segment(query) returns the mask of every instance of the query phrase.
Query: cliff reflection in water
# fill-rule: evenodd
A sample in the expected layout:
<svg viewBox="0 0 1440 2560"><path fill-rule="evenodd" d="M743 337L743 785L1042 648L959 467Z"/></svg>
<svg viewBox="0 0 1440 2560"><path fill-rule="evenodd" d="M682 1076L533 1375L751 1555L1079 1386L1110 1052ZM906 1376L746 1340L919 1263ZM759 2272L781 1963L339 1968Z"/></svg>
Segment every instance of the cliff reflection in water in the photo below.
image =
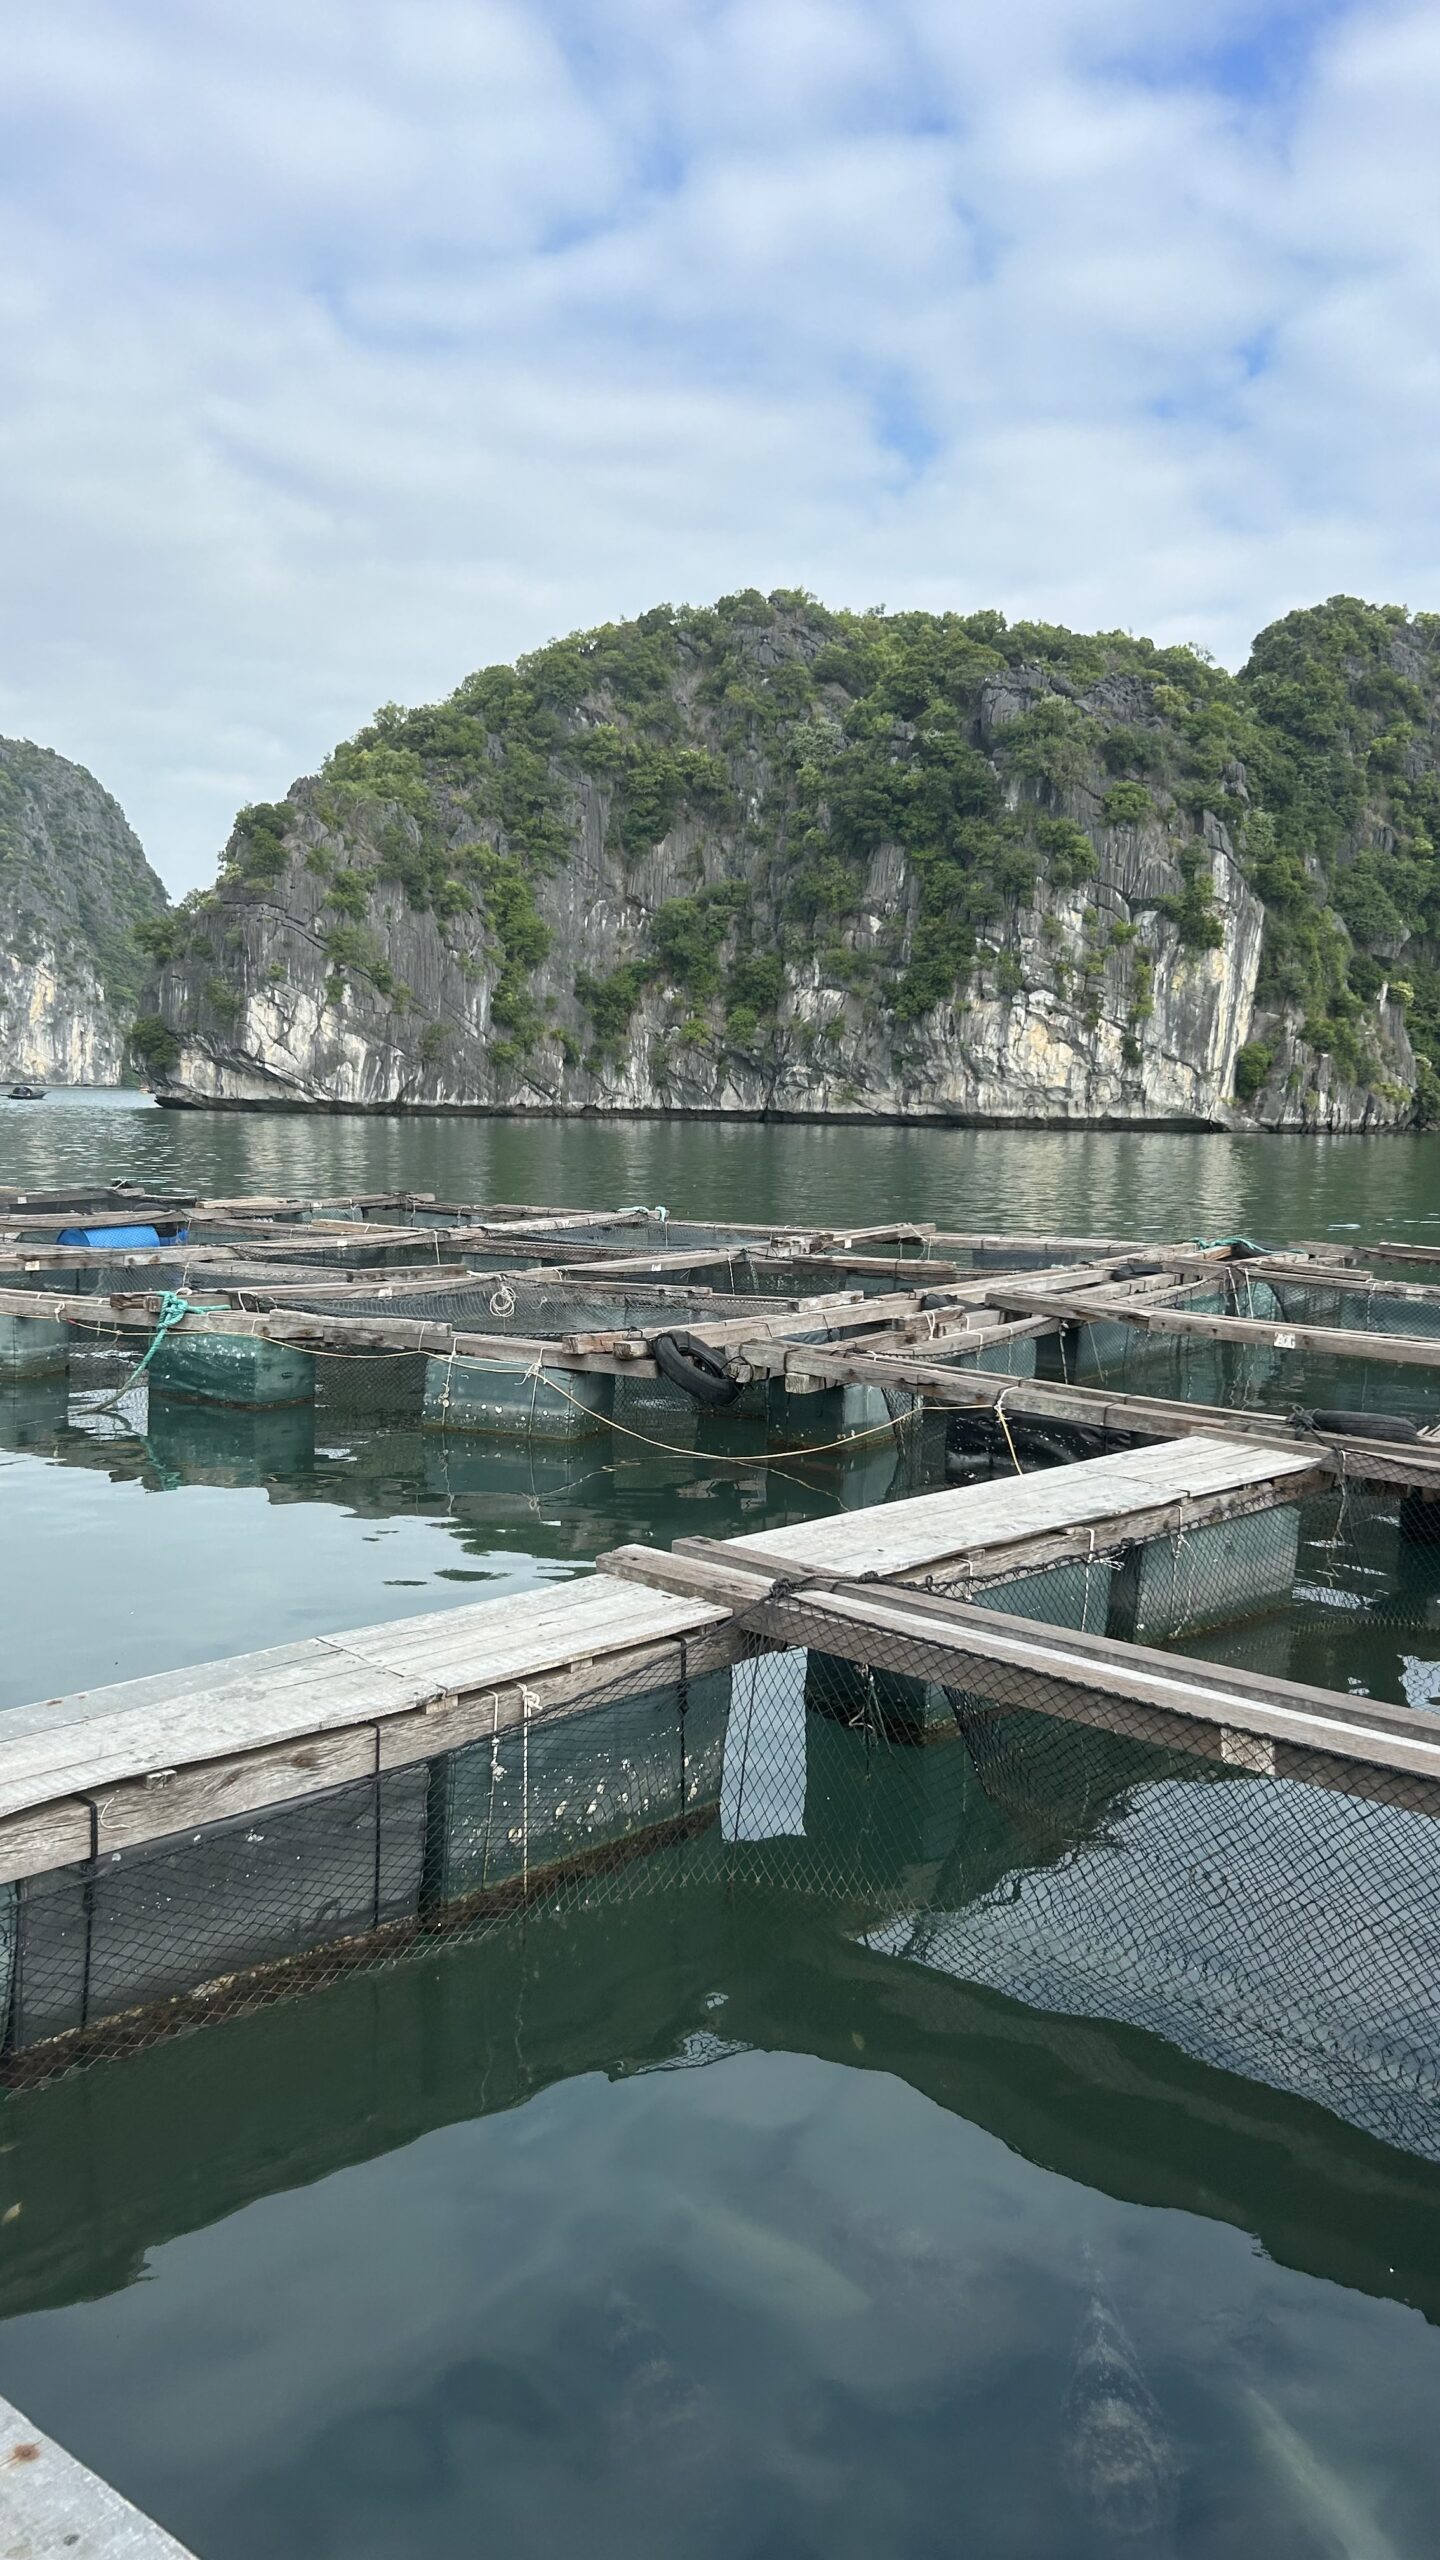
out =
<svg viewBox="0 0 1440 2560"><path fill-rule="evenodd" d="M812 1712L783 1657L756 1666L778 1681L767 1715L749 1715L748 1672L737 1673L720 1818L710 1830L444 1939L302 1995L4 2099L0 2127L25 2213L7 2240L4 2313L74 2300L131 2281L156 2243L268 2194L404 2145L436 2125L513 2108L559 2080L701 2065L754 2045L891 2073L1045 2165L1109 2193L1240 2223L1282 2261L1440 2314L1440 2013L1440 1836L1426 1818L1228 1771L1024 1712L1005 1718L1003 1747L888 1748Z"/></svg>

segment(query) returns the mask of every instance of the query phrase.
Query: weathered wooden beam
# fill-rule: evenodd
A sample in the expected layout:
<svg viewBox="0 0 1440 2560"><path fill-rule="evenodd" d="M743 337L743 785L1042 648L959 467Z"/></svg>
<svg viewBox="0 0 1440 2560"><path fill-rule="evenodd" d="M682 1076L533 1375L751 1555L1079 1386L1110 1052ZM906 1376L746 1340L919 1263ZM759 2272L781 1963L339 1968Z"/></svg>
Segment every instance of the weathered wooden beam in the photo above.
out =
<svg viewBox="0 0 1440 2560"><path fill-rule="evenodd" d="M1381 1300L1432 1306L1440 1305L1440 1284L1378 1278L1369 1270L1329 1265L1311 1259L1276 1257L1227 1265L1224 1275L1237 1295L1246 1280L1260 1280L1279 1288L1311 1288ZM1176 1269L1193 1267L1194 1257L1169 1253L1163 1258ZM1208 1285L1213 1285L1216 1276L1212 1270Z"/></svg>
<svg viewBox="0 0 1440 2560"><path fill-rule="evenodd" d="M0 1882L83 1861L96 1848L132 1846L420 1760L542 1716L573 1711L603 1696L635 1693L677 1678L683 1637L688 1671L696 1677L757 1650L758 1638L734 1624L724 1604L680 1602L599 1573L554 1589L386 1624L8 1712L7 1752L0 1773Z"/></svg>
<svg viewBox="0 0 1440 2560"><path fill-rule="evenodd" d="M1287 1416L1250 1407L1221 1407L1008 1376L981 1370L963 1370L885 1352L800 1345L786 1353L785 1374L813 1378L818 1385L871 1384L909 1389L937 1409L1002 1410L1013 1417L1076 1424L1100 1433L1175 1438L1197 1433L1257 1440L1279 1449L1306 1448L1338 1474L1375 1483L1440 1487L1440 1443L1418 1441L1383 1442L1352 1433L1298 1429Z"/></svg>
<svg viewBox="0 0 1440 2560"><path fill-rule="evenodd" d="M746 1614L748 1622L779 1643L808 1644L853 1660L993 1696L995 1675L1010 1674L1013 1690L996 1701L1000 1708L1039 1705L1048 1714L1166 1742L1212 1736L1207 1755L1267 1774L1276 1773L1276 1747L1304 1755L1312 1752L1421 1780L1440 1810L1440 1736L1420 1732L1417 1718L1329 1692L1300 1690L1295 1700L1260 1699L1216 1667L1178 1654L1159 1655L1105 1638L1073 1639L1069 1630L1039 1629L1035 1622L942 1599L853 1585L760 1600ZM1269 1748L1237 1749L1229 1738Z"/></svg>
<svg viewBox="0 0 1440 2560"><path fill-rule="evenodd" d="M886 1588L942 1580L987 1585L1019 1572L1040 1571L1059 1564L1083 1563L1128 1547L1266 1513L1329 1488L1334 1477L1320 1465L1243 1486L1138 1505L1092 1521L1020 1535L1006 1543L939 1554L913 1564L899 1564L882 1576ZM744 1539L721 1542L696 1537L677 1540L670 1552L673 1559L687 1558L789 1578L803 1578L816 1570L812 1560L749 1547Z"/></svg>
<svg viewBox="0 0 1440 2560"><path fill-rule="evenodd" d="M0 2528L6 2560L192 2560L185 2547L6 2401L0 2400Z"/></svg>
<svg viewBox="0 0 1440 2560"><path fill-rule="evenodd" d="M606 1352L575 1352L559 1340L515 1335L488 1335L455 1328L439 1320L315 1314L281 1308L258 1313L209 1306L192 1310L176 1329L183 1332L218 1333L290 1344L300 1350L368 1356L377 1353L419 1353L438 1358L451 1356L511 1369L538 1362L545 1367L656 1376L644 1334L635 1331ZM61 1320L80 1332L152 1334L161 1307L158 1296L123 1295L110 1299L37 1290L0 1290L0 1313Z"/></svg>
<svg viewBox="0 0 1440 2560"><path fill-rule="evenodd" d="M1062 1296L1048 1290L996 1288L992 1302L1018 1313L1049 1315L1067 1323L1119 1320L1149 1331L1262 1346L1287 1351L1308 1350L1340 1357L1440 1368L1440 1339L1391 1334L1367 1334L1354 1329L1266 1322L1243 1318L1193 1314L1145 1305L1109 1292L1091 1297Z"/></svg>
<svg viewBox="0 0 1440 2560"><path fill-rule="evenodd" d="M1440 1264L1440 1246L1418 1246L1389 1241L1374 1244L1358 1245L1350 1249L1359 1260L1411 1264L1434 1267Z"/></svg>
<svg viewBox="0 0 1440 2560"><path fill-rule="evenodd" d="M0 1818L0 1882L11 1882L82 1861L90 1855L92 1836L92 1808L84 1798L72 1795L47 1801L22 1812Z"/></svg>

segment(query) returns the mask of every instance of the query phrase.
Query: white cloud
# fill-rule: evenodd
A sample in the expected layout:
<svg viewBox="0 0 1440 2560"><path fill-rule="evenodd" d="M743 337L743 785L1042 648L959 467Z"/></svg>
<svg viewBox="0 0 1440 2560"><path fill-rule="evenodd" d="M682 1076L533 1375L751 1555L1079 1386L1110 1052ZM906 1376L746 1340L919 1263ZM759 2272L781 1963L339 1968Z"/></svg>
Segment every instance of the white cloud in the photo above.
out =
<svg viewBox="0 0 1440 2560"><path fill-rule="evenodd" d="M1432 139L1440 96L1440 25L1417 0L1215 0L1200 19L1151 0L1012 0L1002 23L957 0L314 0L302 11L271 0L78 0L11 24L0 116L0 487L5 567L0 722L87 761L120 796L174 886L206 878L238 801L276 794L384 698L419 699L572 625L749 583L805 583L835 602L974 606L1197 637L1233 663L1266 618L1341 587L1440 606L1440 226Z"/></svg>

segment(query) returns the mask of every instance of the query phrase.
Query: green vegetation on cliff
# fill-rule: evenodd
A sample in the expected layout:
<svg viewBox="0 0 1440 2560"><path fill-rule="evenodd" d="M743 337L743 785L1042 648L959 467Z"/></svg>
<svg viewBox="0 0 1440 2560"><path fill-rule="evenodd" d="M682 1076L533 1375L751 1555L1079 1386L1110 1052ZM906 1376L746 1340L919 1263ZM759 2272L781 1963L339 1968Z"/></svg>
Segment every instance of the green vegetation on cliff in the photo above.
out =
<svg viewBox="0 0 1440 2560"><path fill-rule="evenodd" d="M27 965L49 953L62 968L94 973L108 1003L123 1014L133 1007L146 972L145 924L165 911L167 897L118 805L86 769L27 741L0 739L0 950Z"/></svg>
<svg viewBox="0 0 1440 2560"><path fill-rule="evenodd" d="M1254 1036L1234 1056L1235 1097L1251 1103L1285 1047L1354 1083L1387 1092L1378 998L1404 1006L1419 1055L1440 1067L1440 619L1338 598L1272 625L1236 677L1189 649L977 614L833 613L803 594L746 592L704 609L662 607L469 677L446 702L407 713L390 705L285 802L242 811L216 889L160 931L156 956L172 963L153 1011L178 1037L205 1027L198 966L225 910L283 907L286 881L309 878L331 989L410 990L392 904L431 923L463 976L490 985L487 1063L516 1074L545 1058L595 1073L623 1062L641 1006L661 1000L666 1049L763 1060L795 988L817 983L860 1005L904 1061L921 1027L978 1001L1019 999L1038 947L1083 1036L1122 1001L1125 1066L1139 1070L1155 1005L1154 950L1126 950L1143 918L1169 930L1181 969L1224 945L1214 863L1222 846L1265 908ZM556 927L604 879L610 919L603 954ZM1096 875L1130 880L1128 921Z"/></svg>
<svg viewBox="0 0 1440 2560"><path fill-rule="evenodd" d="M0 739L0 1071L37 1077L49 1084L118 1080L125 1066L125 1037L153 955L146 946L146 928L166 907L166 895L117 803L86 769L27 741Z"/></svg>

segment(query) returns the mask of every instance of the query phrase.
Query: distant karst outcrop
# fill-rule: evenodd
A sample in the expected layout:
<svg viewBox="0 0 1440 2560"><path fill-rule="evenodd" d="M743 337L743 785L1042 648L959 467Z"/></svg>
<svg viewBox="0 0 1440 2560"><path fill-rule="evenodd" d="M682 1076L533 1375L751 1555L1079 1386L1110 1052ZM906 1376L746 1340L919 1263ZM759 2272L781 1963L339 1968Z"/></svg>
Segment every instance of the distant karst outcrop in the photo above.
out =
<svg viewBox="0 0 1440 2560"><path fill-rule="evenodd" d="M117 1083L125 1066L127 1037L145 971L154 965L137 938L140 929L166 914L167 896L117 803L86 769L29 742L0 738L0 1075L51 1084Z"/></svg>

